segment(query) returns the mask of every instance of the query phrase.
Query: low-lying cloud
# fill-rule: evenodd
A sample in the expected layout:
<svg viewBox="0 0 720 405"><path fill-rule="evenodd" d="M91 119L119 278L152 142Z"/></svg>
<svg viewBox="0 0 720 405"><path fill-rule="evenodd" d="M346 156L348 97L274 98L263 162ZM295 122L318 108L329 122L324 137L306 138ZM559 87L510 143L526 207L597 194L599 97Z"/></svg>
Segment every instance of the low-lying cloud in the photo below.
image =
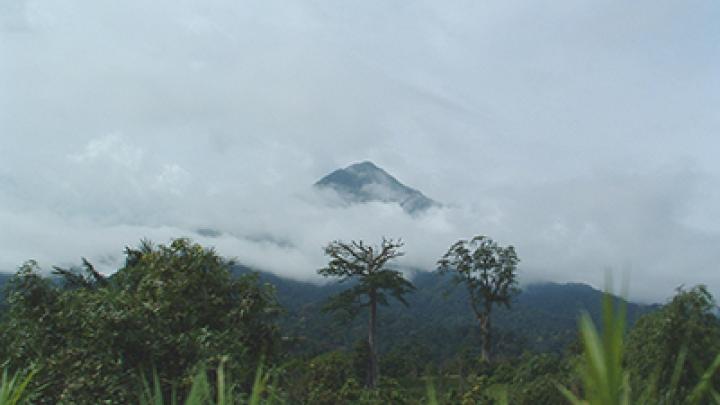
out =
<svg viewBox="0 0 720 405"><path fill-rule="evenodd" d="M333 239L378 241L382 236L403 238L407 244L403 265L429 270L451 242L483 233L518 248L523 281L584 281L602 287L607 270L619 280L627 273L632 298L663 301L679 284L705 283L719 293L720 171L716 156L720 99L718 5L710 0L687 4L645 0L636 3L559 1L541 6L518 1L463 2L454 4L320 1L298 4L268 1L17 1L0 4L0 270L11 271L29 257L45 266L74 264L84 255L109 272L121 265L123 247L147 237L162 244L175 237L188 236L248 265L301 279L316 279L315 270L324 264L321 247ZM443 205L415 218L395 205L378 203L344 206L312 191L311 184L332 170L367 158Z"/></svg>
<svg viewBox="0 0 720 405"><path fill-rule="evenodd" d="M407 254L398 264L429 271L452 242L478 234L488 234L502 243L515 245L522 260L522 280L526 283L536 281L579 281L601 286L608 270L618 278L628 275L632 297L658 300L670 294L677 285L704 282L714 287L718 280L713 264L720 262L719 234L693 226L693 202L699 198L707 176L683 165L644 173L608 172L565 180L489 188L479 191L480 198L466 201L450 201L419 216L409 216L399 205L376 202L349 206L332 202L332 195L312 189L310 181L287 188L253 182L228 189L177 165L152 159L152 153L114 134L90 142L78 153L59 157L65 164L52 167L52 173L33 167L38 177L54 181L16 185L13 193L4 193L1 242L2 268L9 271L28 258L36 258L45 266L75 264L84 255L108 273L122 265L122 247L135 245L144 237L163 244L176 237L189 237L247 265L297 279L318 280L315 271L325 263L321 247L334 239L376 242L383 236L403 238Z"/></svg>

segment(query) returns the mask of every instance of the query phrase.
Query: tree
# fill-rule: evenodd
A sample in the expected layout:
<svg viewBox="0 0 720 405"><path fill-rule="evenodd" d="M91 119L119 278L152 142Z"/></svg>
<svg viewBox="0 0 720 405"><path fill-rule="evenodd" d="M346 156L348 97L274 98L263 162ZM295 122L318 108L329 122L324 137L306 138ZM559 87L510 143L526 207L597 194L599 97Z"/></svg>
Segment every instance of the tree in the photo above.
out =
<svg viewBox="0 0 720 405"><path fill-rule="evenodd" d="M40 368L30 385L39 392L38 404L70 403L79 404L116 403L134 403L139 389L139 371L149 375L156 368L163 386L176 385L182 392L198 368L218 362L226 356L231 358L229 374L246 388L251 385L255 370L263 353L270 362L279 342L279 334L273 319L278 310L273 289L259 283L256 275L233 277L230 272L230 262L220 257L213 251L184 239L176 239L168 246L145 243L138 249L127 249L125 266L109 277L104 277L85 260L82 269L55 269L62 283L54 283L40 276L38 265L32 261L23 266L10 283L8 294L9 310L0 328L0 343L9 349L3 355L12 369L20 369L34 363Z"/></svg>
<svg viewBox="0 0 720 405"><path fill-rule="evenodd" d="M456 285L464 284L468 290L470 305L479 323L482 339L481 355L484 360L490 361L491 335L491 325L490 318L493 305L500 304L510 307L512 297L518 293L516 268L519 261L513 246L502 247L488 237L482 236L477 236L469 240L461 240L453 244L438 262L438 270L441 274L452 273Z"/></svg>
<svg viewBox="0 0 720 405"><path fill-rule="evenodd" d="M354 286L331 298L326 306L326 310L336 310L343 311L351 317L356 315L360 308L369 307L368 344L368 360L366 386L376 389L379 377L379 365L377 355L376 335L377 319L377 305L388 305L386 293L388 293L406 306L408 305L403 296L414 290L414 286L398 271L386 269L385 265L391 260L405 254L400 250L404 245L403 241L383 238L381 246L370 246L361 241L352 241L348 243L340 241L333 241L324 248L325 254L331 258L327 267L321 269L317 272L325 277L339 277L341 282L352 280L357 282Z"/></svg>
<svg viewBox="0 0 720 405"><path fill-rule="evenodd" d="M701 285L688 290L679 288L671 301L658 310L640 318L629 334L625 359L631 378L631 383L638 392L649 389L655 403L684 403L693 388L702 377L704 372L710 365L720 349L720 321L713 313L715 302L705 286ZM716 373L710 384L714 390L720 389L720 382Z"/></svg>

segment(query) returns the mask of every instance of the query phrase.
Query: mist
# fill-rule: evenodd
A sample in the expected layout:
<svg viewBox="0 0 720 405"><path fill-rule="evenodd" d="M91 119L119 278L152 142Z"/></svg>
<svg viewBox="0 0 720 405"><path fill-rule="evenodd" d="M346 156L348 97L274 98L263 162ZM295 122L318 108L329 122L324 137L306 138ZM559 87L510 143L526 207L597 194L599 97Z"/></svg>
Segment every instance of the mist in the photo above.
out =
<svg viewBox="0 0 720 405"><path fill-rule="evenodd" d="M720 261L720 165L717 160L720 96L720 30L716 23L720 8L716 2L555 2L543 5L517 1L459 2L454 4L316 1L297 4L269 1L156 1L152 2L66 1L48 2L24 0L1 3L0 21L0 271L13 271L27 259L37 259L44 268L76 264L84 256L108 273L121 266L123 249L147 238L162 244L176 237L189 237L251 267L302 280L320 281L315 271L325 263L321 248L333 239L379 241L382 236L404 238L406 254L398 264L429 271L452 242L481 234L518 248L522 281L586 282L602 289L607 272L627 281L631 299L663 302L680 285L706 284L716 296L720 291L720 277L715 268ZM393 204L338 205L312 190L312 184L330 171L367 159L443 205L415 218Z"/></svg>

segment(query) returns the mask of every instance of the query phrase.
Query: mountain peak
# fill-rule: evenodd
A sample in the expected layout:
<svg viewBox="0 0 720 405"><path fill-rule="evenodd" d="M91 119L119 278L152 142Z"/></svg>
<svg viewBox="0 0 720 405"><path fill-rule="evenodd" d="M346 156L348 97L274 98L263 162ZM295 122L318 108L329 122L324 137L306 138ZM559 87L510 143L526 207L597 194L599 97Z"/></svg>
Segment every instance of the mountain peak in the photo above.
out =
<svg viewBox="0 0 720 405"><path fill-rule="evenodd" d="M434 206L439 206L439 204L425 196L419 191L405 185L381 168L369 161L363 161L332 172L315 183L315 187L323 189L331 189L338 193L342 199L349 203L365 203L374 201L399 204L408 214L418 214Z"/></svg>
<svg viewBox="0 0 720 405"><path fill-rule="evenodd" d="M363 162L356 163L349 166L345 169L366 170L383 170L373 163L374 162L368 161L361 161Z"/></svg>

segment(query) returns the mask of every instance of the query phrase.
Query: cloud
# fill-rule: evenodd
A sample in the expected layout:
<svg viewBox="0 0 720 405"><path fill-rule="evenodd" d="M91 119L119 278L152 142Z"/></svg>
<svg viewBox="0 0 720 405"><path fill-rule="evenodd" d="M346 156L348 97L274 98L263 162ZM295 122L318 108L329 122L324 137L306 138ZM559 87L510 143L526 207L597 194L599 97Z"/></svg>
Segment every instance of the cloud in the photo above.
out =
<svg viewBox="0 0 720 405"><path fill-rule="evenodd" d="M69 155L70 160L76 163L84 163L96 161L113 163L124 167L130 170L136 170L139 166L143 158L143 149L130 146L124 143L118 134L110 134L97 139L92 140L87 144L82 152Z"/></svg>
<svg viewBox="0 0 720 405"><path fill-rule="evenodd" d="M81 255L105 263L108 271L118 262L123 246L150 237L164 243L172 237L191 236L249 264L307 280L323 262L321 246L333 239L404 237L408 243L405 264L429 269L450 242L481 233L518 246L525 280L587 281L602 287L606 267L629 272L633 297L656 300L669 296L678 284L706 283L719 294L720 281L713 271L720 227L718 211L717 108L720 103L720 32L713 18L720 11L714 1L700 1L691 5L644 0L636 3L559 1L540 6L518 1L392 4L373 0L346 6L328 0L292 5L271 1L79 1L23 1L3 6L0 27L0 268L11 270L27 258L39 258L45 266L76 262ZM446 206L415 220L394 206L380 203L349 207L323 203L307 191L311 184L332 170L366 158Z"/></svg>

